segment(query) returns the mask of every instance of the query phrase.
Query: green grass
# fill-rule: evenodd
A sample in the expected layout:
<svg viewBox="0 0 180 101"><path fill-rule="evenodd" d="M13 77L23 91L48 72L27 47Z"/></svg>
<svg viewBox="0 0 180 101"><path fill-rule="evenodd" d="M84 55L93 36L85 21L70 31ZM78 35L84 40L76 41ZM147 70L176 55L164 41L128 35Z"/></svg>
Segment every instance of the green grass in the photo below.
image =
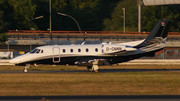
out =
<svg viewBox="0 0 180 101"><path fill-rule="evenodd" d="M159 72L153 71L155 72L124 72L110 73L106 73L98 72L100 73L86 72L64 73L18 73L4 74L0 74L0 96L27 96L50 95L180 95L180 72L171 71L167 72ZM100 67L102 69L152 69L164 69L162 68L171 69L179 69L180 65L157 66L153 65L139 66L133 65L135 66L125 66L119 65L121 66L108 67L110 66ZM48 66L50 70L86 70L86 67L66 66ZM18 70L23 70L24 66L1 66L0 69L1 71ZM30 70L47 70L47 66L42 66L34 67L36 66L31 66Z"/></svg>
<svg viewBox="0 0 180 101"><path fill-rule="evenodd" d="M23 96L44 95L179 95L180 93L180 73L178 72L135 72L137 73L131 72L122 72L120 73L39 73L25 74L21 73L17 74L0 74L0 95L3 96Z"/></svg>

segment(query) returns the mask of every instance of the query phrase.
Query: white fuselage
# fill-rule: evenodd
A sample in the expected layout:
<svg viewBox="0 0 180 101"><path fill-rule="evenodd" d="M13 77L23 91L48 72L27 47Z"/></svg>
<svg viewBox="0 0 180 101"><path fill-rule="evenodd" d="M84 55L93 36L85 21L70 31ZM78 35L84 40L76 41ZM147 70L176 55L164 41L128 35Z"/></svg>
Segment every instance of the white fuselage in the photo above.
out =
<svg viewBox="0 0 180 101"><path fill-rule="evenodd" d="M53 62L56 63L61 61L61 58L70 57L111 57L118 56L111 53L114 53L124 51L128 52L129 53L117 55L120 56L131 55L143 53L150 51L153 51L160 48L164 47L163 43L158 46L156 46L148 48L137 49L132 47L137 45L143 42L145 40L139 40L141 41L136 41L123 43L115 44L96 44L78 45L58 45L44 46L36 47L34 52L33 50L30 52L10 60L10 63L16 64L27 63L32 61L36 61L44 59L52 59ZM54 59L57 58L56 60Z"/></svg>
<svg viewBox="0 0 180 101"><path fill-rule="evenodd" d="M96 44L78 45L58 45L44 46L38 47L36 48L44 51L42 52L36 53L30 53L30 52L15 58L11 60L10 59L10 63L18 64L31 61L35 61L41 59L52 58L57 56L62 57L82 56L110 56L112 55L107 55L107 53L112 53L117 52L121 50L122 51L127 50L131 51L135 49L131 48L130 48L140 43L145 40L140 40L142 41L137 41L124 43L118 44ZM131 47L127 48L126 48L126 45Z"/></svg>

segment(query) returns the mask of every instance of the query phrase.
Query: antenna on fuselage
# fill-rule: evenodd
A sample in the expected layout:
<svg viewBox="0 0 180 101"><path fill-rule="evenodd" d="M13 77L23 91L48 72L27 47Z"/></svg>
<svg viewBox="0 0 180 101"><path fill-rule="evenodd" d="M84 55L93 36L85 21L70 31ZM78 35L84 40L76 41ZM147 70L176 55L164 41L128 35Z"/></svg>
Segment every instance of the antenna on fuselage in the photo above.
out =
<svg viewBox="0 0 180 101"><path fill-rule="evenodd" d="M80 45L84 45L85 44L85 40L84 42Z"/></svg>
<svg viewBox="0 0 180 101"><path fill-rule="evenodd" d="M102 42L102 44L108 44L106 42Z"/></svg>

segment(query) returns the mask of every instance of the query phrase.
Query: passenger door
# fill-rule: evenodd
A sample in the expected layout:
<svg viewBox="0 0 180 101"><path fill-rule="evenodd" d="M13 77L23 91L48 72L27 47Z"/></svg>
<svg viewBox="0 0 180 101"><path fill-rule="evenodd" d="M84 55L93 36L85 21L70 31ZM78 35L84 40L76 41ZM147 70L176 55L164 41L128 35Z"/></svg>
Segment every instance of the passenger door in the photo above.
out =
<svg viewBox="0 0 180 101"><path fill-rule="evenodd" d="M54 47L52 48L53 52L53 62L55 63L59 63L60 61L60 48L58 47Z"/></svg>

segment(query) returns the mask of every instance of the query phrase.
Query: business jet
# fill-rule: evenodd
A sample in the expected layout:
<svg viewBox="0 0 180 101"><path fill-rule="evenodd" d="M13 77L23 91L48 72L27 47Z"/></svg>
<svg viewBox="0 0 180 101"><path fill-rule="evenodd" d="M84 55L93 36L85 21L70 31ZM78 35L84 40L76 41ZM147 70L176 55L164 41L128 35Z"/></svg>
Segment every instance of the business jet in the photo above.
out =
<svg viewBox="0 0 180 101"><path fill-rule="evenodd" d="M23 65L25 66L24 71L26 74L28 71L28 69L31 64L36 64L65 65L67 64L72 65L83 66L87 66L88 71L98 72L99 68L98 66L103 65L111 65L113 64L125 62L145 56L154 56L156 52L162 50L165 46L166 41L169 28L170 28L170 20L166 19L163 19L158 22L146 39L142 40L129 42L113 44L109 43L110 44L105 43L99 44L84 44L84 43L80 45L60 45L42 46L38 47L27 53L18 57L11 59L10 62L11 63L18 65Z"/></svg>

